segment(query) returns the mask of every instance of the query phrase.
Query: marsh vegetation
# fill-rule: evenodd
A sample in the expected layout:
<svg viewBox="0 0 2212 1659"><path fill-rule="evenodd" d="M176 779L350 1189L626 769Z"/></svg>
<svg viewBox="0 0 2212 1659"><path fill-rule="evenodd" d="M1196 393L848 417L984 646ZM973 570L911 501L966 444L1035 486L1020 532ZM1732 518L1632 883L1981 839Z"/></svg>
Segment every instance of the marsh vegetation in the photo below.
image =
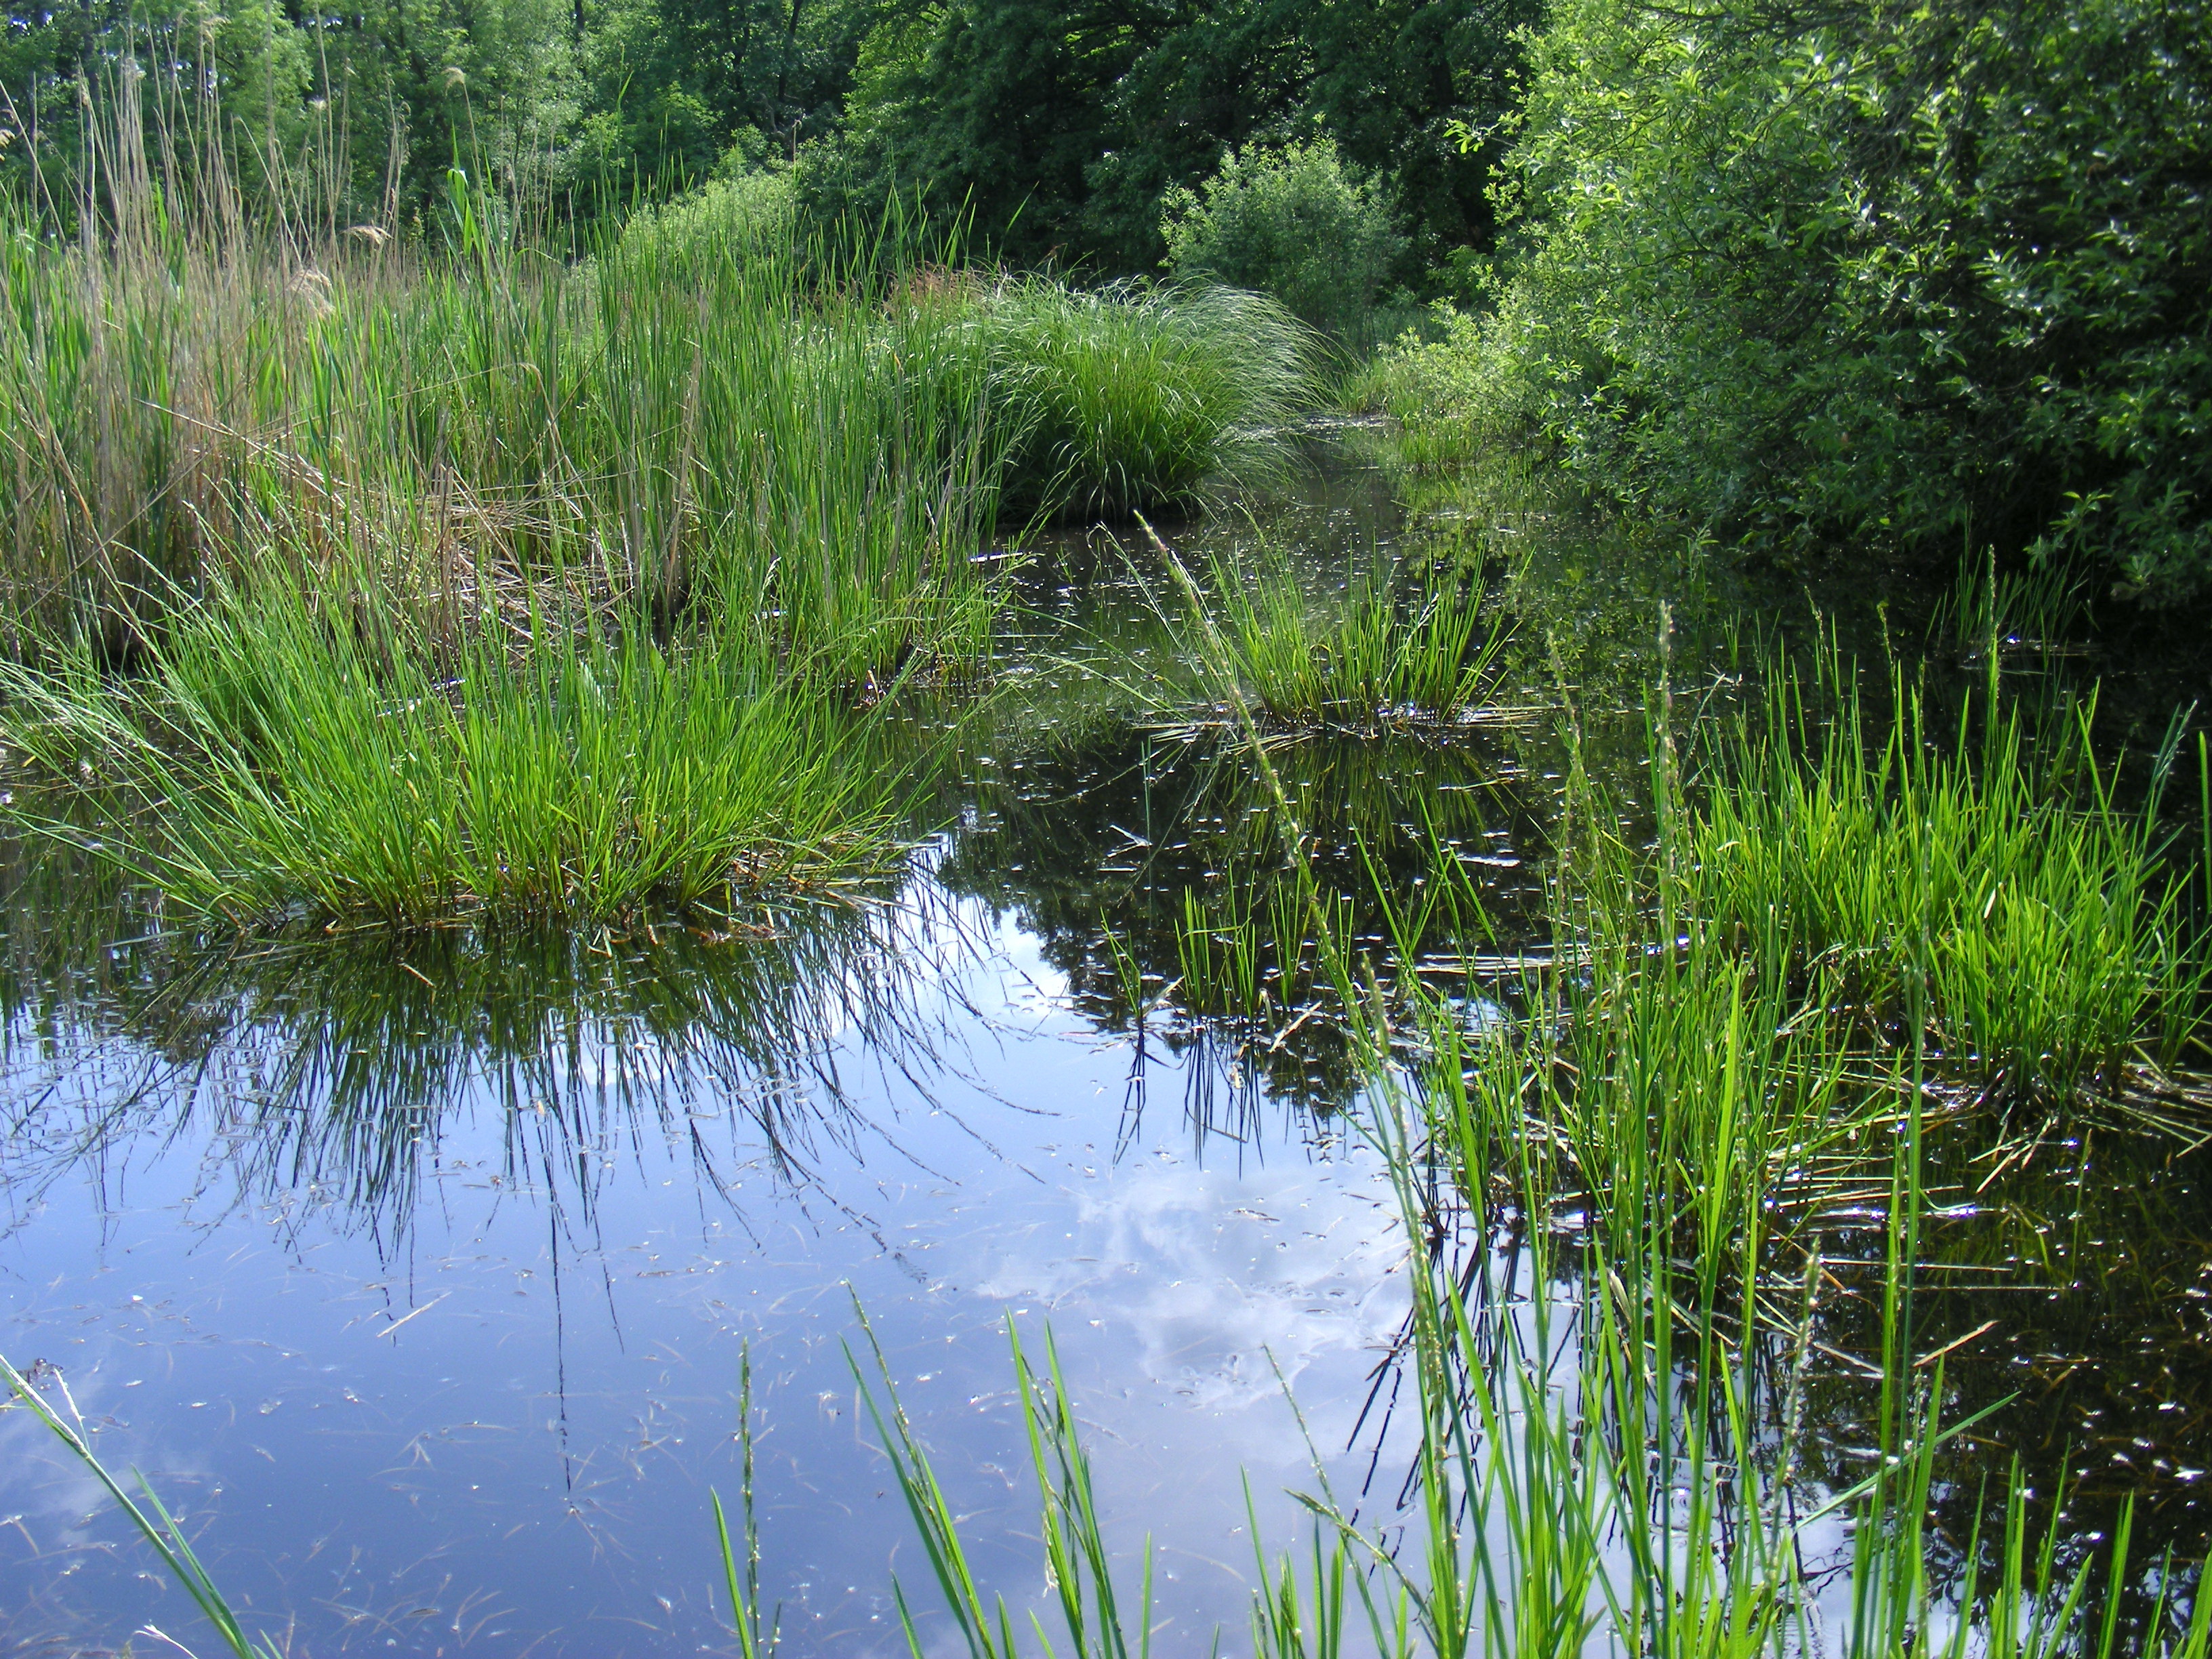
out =
<svg viewBox="0 0 2212 1659"><path fill-rule="evenodd" d="M1538 217L1510 271L1454 264L1447 175L1506 130L1460 127L1419 214L1326 133L1230 149L1213 174L1142 193L1170 269L1139 276L1057 265L987 188L959 210L879 189L892 137L928 133L959 32L936 14L854 58L869 108L803 167L788 76L775 99L790 164L638 191L620 212L507 176L447 170L434 190L392 161L390 213L346 225L362 173L336 118L258 180L175 76L87 81L76 149L0 198L0 743L11 894L4 1152L25 1261L64 1283L88 1248L40 1230L73 1187L166 1170L174 1207L213 1236L317 1230L373 1257L392 1397L479 1387L495 1344L451 1333L407 1371L398 1334L471 1282L417 1297L412 1240L467 1189L544 1226L555 1382L529 1404L596 1571L663 1517L691 1527L682 1562L626 1587L635 1651L1197 1651L1221 1598L1184 1594L1110 1468L1146 1431L1094 1431L1079 1297L1031 1258L1112 1209L1036 1168L1135 1187L1176 1078L1194 1163L1233 1147L1237 1180L1286 1150L1374 1191L1302 1236L1359 1235L1360 1376L1310 1393L1261 1330L1220 1368L1283 1411L1295 1497L1156 1480L1149 1501L1242 1528L1241 1637L1267 1659L1631 1655L2205 1658L2202 1219L2190 1218L2212 1139L2212 764L2182 682L2127 672L2112 605L2187 589L2197 534L2155 455L2097 494L2020 505L1986 545L1927 562L1851 563L1832 530L1880 522L1871 544L1918 548L1957 521L1911 492L1881 517L1837 433L1880 400L1863 380L1826 385L1788 499L1727 459L1773 407L1716 416L1770 296L1731 291L1680 354L1618 315L1644 216L1667 219L1664 144L1638 191ZM581 1250L629 1361L604 1231L625 1158L695 1194L712 1331L654 1335L656 1363L720 1368L679 1413L665 1388L624 1428L683 1500L595 1509L571 1443L568 1299ZM305 1571L264 1528L278 1580L227 1600L233 1516L122 1480L102 1437L137 1432L45 1354L5 1370L27 1419L97 1484L235 1655L285 1652ZM1581 178L1571 128L1636 93L1689 98L1669 38L1577 82L1607 7L1562 8L1536 52L1513 156L1533 177ZM302 1645L550 1641L555 1614L357 1613L349 1580L301 1614ZM1890 452L1931 441L2010 465L2087 441L1917 406ZM1815 137L1892 95L1923 30L1790 106ZM1414 258L1485 306L1376 349ZM1797 83L1764 22L1722 19L1731 100ZM1838 341L1874 328L1859 286L1784 272ZM96 1640L150 1591L37 1581ZM1117 190L1061 205L1095 248L1135 235ZM918 1267L917 1234L992 1242L957 1273ZM895 1268L825 1311L824 1260ZM1824 199L1820 155L1801 154L1781 198ZM2033 41L1989 47L1990 78L2043 61ZM965 1405L917 1403L957 1364ZM1366 401L1395 420L1347 422L1331 403Z"/></svg>

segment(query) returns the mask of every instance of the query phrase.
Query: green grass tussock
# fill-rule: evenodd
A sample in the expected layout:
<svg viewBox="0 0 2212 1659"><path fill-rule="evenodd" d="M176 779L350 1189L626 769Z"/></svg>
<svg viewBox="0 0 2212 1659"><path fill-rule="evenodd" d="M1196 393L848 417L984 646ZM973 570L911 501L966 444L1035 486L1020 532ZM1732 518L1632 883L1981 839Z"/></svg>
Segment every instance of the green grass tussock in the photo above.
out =
<svg viewBox="0 0 2212 1659"><path fill-rule="evenodd" d="M1314 339L1279 303L1259 294L1198 283L1158 287L1122 283L1085 292L1038 277L1004 280L975 301L973 325L982 337L991 404L1002 413L1014 457L1007 486L1012 502L1058 517L1124 517L1133 512L1193 507L1222 487L1265 484L1285 466L1283 430L1311 404Z"/></svg>
<svg viewBox="0 0 2212 1659"><path fill-rule="evenodd" d="M1250 565L1217 557L1210 565L1204 613L1182 628L1184 647L1217 685L1233 683L1256 713L1275 726L1358 732L1461 723L1478 713L1494 690L1496 661L1507 637L1505 620L1479 586L1447 570L1422 580L1403 564L1377 557L1353 572L1341 593L1316 595L1283 552L1270 546Z"/></svg>
<svg viewBox="0 0 2212 1659"><path fill-rule="evenodd" d="M890 817L896 785L865 757L863 725L781 674L767 648L732 635L708 635L669 649L634 635L578 639L542 627L518 645L487 627L464 631L438 658L380 649L280 585L229 590L174 621L153 665L134 677L108 675L82 647L52 667L0 666L13 743L63 779L85 778L103 794L110 821L88 836L23 799L14 811L48 832L92 842L185 913L242 927L292 916L371 918L399 924L435 923L462 914L597 919L650 904L681 907L726 902L733 888L806 882L884 866L896 852Z"/></svg>
<svg viewBox="0 0 2212 1659"><path fill-rule="evenodd" d="M1430 338L1411 331L1384 348L1343 389L1352 407L1388 415L1395 429L1391 452L1394 460L1417 471L1444 471L1468 465L1492 450L1508 451L1514 399L1488 371L1490 363L1474 350L1480 327L1474 317L1447 308L1437 313L1435 330L1442 337Z"/></svg>
<svg viewBox="0 0 2212 1659"><path fill-rule="evenodd" d="M2092 751L2090 709L2063 716L2048 740L2033 742L2016 711L1963 716L1944 743L1932 742L1922 692L1900 682L1892 689L1896 712L1886 732L1873 733L1853 696L1826 726L1809 717L1799 690L1785 680L1771 701L1763 729L1729 738L1685 819L1679 860L1685 909L1744 948L1763 978L1793 981L1822 970L1877 1024L1899 1020L1916 985L1924 983L1930 1029L1944 1063L1994 1091L2063 1096L2082 1085L2114 1087L2131 1059L2176 1064L2200 1033L2208 957L2202 922L2187 903L2191 883L2212 873L2192 856L2176 861L2160 811L2173 745L2149 760L2141 796L2127 805L2118 775Z"/></svg>

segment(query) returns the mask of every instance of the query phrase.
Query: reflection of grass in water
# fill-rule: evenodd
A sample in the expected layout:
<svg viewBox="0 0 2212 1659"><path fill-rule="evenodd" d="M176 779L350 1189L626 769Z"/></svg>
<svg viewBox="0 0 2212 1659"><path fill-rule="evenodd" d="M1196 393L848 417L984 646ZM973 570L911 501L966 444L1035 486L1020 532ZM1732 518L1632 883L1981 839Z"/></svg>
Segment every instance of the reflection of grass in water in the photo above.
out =
<svg viewBox="0 0 2212 1659"><path fill-rule="evenodd" d="M165 956L139 949L135 1001L119 1006L105 994L38 1006L57 1053L102 1077L112 1064L140 1073L119 1100L57 1089L17 1128L10 1157L19 1182L59 1179L156 1125L171 1139L194 1113L216 1113L241 1191L257 1201L304 1189L388 1235L404 1232L447 1115L473 1097L502 1112L507 1179L551 1188L565 1216L591 1226L601 1164L575 1152L644 1126L690 1146L709 1181L720 1181L707 1124L757 1132L785 1174L802 1171L823 1141L855 1135L835 1054L840 1042L863 1041L919 1075L939 1039L923 993L929 970L954 973L965 947L953 922L895 902L762 909L731 933L707 933L673 918L625 936L556 931L300 937L225 948L172 940Z"/></svg>
<svg viewBox="0 0 2212 1659"><path fill-rule="evenodd" d="M1835 743L1788 750L1725 737L1702 781L1681 778L1663 692L1649 757L1659 835L1648 848L1577 763L1569 777L1551 961L1519 969L1514 1023L1470 1032L1463 1007L1488 988L1471 973L1455 997L1402 958L1426 931L1401 901L1384 901L1401 969L1386 994L1329 926L1300 805L1250 732L1273 812L1245 833L1279 838L1284 888L1228 887L1215 915L1187 884L1175 890L1180 951L1226 950L1218 980L1246 999L1258 983L1260 917L1306 914L1298 938L1322 958L1413 1251L1405 1359L1414 1388L1413 1469L1401 1531L1386 1531L1322 1486L1303 1565L1263 1559L1254 1642L1264 1654L1578 1655L1591 1649L1730 1659L1834 1649L1859 1659L2144 1654L2202 1659L2212 1637L2212 1596L2199 1588L2185 1616L2173 1562L2155 1563L2148 1611L2130 1619L2131 1508L2103 1549L2063 1561L2054 1525L2032 1537L2026 1478L2015 1465L1988 1499L1945 1494L1960 1437L1987 1418L1958 1413L1925 1290L1929 1141L1986 1136L1990 1121L1940 1085L2004 1077L2057 1096L2111 1066L2083 1061L2150 1035L2158 998L2034 1006L2068 984L2069 931L2019 937L1996 890L2010 884L2056 918L2089 916L2124 973L2190 990L2202 951L2157 863L2153 818L2119 812L2102 774L2040 770L2014 728L1950 761L1926 750L1909 696L1889 750L1848 716ZM1063 1378L1032 1370L1017 1342L1015 1362L1051 1580L1073 1652L1141 1652L1150 1620L1116 1576ZM1008 1655L1028 1640L969 1569L957 1516L878 1357L855 1380L884 1390L876 1417L952 1623L973 1654ZM1807 1382L1842 1298L1866 1314L1867 1385L1856 1415L1826 1417ZM1846 1201L1873 1216L1874 1248L1843 1285L1830 1211ZM1426 866L1439 906L1483 915L1469 870L1437 846ZM1989 1065L1996 1008L2021 1021L2022 1070ZM1844 1433L1870 1455L1819 1492L1812 1468ZM1799 1540L1823 1516L1849 1528L1838 1560L1807 1562ZM1136 947L1115 933L1113 970L1127 1001L1145 994Z"/></svg>
<svg viewBox="0 0 2212 1659"><path fill-rule="evenodd" d="M1942 1361L1916 1384L1911 1319L1915 1238L1929 1203L1920 1171L1917 1055L1894 1062L1914 1103L1891 1165L1883 1329L1887 1376L1874 1471L1826 1505L1850 1521L1852 1542L1840 1589L1816 1602L1796 1545L1809 1516L1787 1502L1799 1420L1786 1415L1779 1445L1762 1440L1752 1327L1771 1317L1728 1295L1729 1280L1752 1281L1764 1251L1758 1166L1747 1160L1753 1190L1699 1188L1663 1158L1591 1234L1580 1271L1566 1273L1541 1228L1524 1235L1522 1260L1504 1277L1488 1236L1501 1190L1522 1207L1546 1204L1543 1149L1525 1133L1480 1158L1451 1158L1492 1128L1380 1060L1381 1103L1371 1122L1415 1250L1407 1357L1416 1386L1417 1446L1402 1531L1364 1522L1323 1483L1308 1499L1315 1529L1305 1553L1271 1561L1255 1536L1255 1650L1273 1659L1369 1651L1398 1659L1582 1654L1591 1647L1733 1659L1800 1653L1823 1638L1863 1659L2044 1659L2060 1652L2203 1659L2212 1638L2212 1596L2198 1595L2187 1615L2167 1571L2139 1636L2118 1618L2131 1534L2125 1516L2104 1562L2101 1619L2094 1561L2062 1571L2053 1543L2031 1546L2017 1478L1989 1535L1998 1565L1986 1582L1972 1568L1947 1601L1929 1569L1929 1508L1946 1444ZM1042 1372L1012 1332L1016 1383L1037 1489L1046 1582L1072 1653L1114 1659L1150 1650L1152 1570L1148 1546L1135 1595L1117 1571L1066 1382L1050 1338ZM997 1659L1052 1647L1041 1624L1026 1640L1002 1597L988 1595L970 1564L957 1510L940 1483L862 1316L872 1364L852 1368L916 1528L944 1613L969 1653ZM1764 1096L1743 1054L1769 1036L1737 1025L1725 1042L1710 1121L1684 1143L1711 1170L1736 1156L1730 1124L1760 1115ZM763 1646L748 1477L744 1568L715 1500L721 1565L744 1650ZM134 1508L133 1515L241 1655L253 1653L197 1563ZM1746 1231L1682 1264L1666 1217L1737 1214ZM1707 1010L1692 970L1665 955L1618 971L1650 977L1640 1006L1649 1013L1685 987L1692 1010ZM905 1584L894 1583L901 1623L916 1653L927 1647L927 1626ZM12 1372L10 1385L88 1463L92 1450ZM1501 1043L1474 1063L1523 1073L1522 1060ZM749 1386L740 1392L744 1437L751 1437Z"/></svg>
<svg viewBox="0 0 2212 1659"><path fill-rule="evenodd" d="M975 823L955 832L941 878L956 889L1012 906L1067 982L1077 1007L1106 1030L1133 1032L1141 1007L1146 1036L1180 1053L1208 1017L1221 1025L1214 1051L1245 1046L1275 1100L1328 1109L1347 1103L1360 1087L1335 1018L1298 1017L1333 997L1305 900L1282 859L1276 805L1231 740L1215 732L1182 743L1124 730L1106 738L992 739L998 765L974 795ZM1541 843L1542 796L1534 811L1514 785L1526 768L1492 732L1464 746L1401 736L1376 743L1315 738L1273 756L1312 849L1316 879L1335 896L1322 919L1346 947L1370 951L1388 970L1383 892L1415 922L1422 948L1451 957L1483 947L1494 927L1517 943L1521 927L1542 925L1540 862L1492 854ZM1224 951L1253 954L1271 1015L1245 1030L1220 1010L1255 1006L1251 994L1227 995L1201 962L1218 938ZM1450 896L1429 874L1434 851L1425 823L1483 879L1484 910L1454 915L1424 899ZM1185 912L1185 893L1194 894L1207 921L1194 932Z"/></svg>

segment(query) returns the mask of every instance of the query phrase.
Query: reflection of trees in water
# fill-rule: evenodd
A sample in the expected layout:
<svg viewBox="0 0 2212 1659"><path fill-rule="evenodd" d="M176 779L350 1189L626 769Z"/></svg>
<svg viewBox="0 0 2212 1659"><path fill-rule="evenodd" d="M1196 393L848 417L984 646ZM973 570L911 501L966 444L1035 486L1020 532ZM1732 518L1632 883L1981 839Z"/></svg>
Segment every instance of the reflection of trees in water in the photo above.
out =
<svg viewBox="0 0 2212 1659"><path fill-rule="evenodd" d="M2025 1138L2009 1142L2013 1164L1997 1174L1994 1126L1974 1121L1939 1139L1930 1175L1939 1213L1925 1231L1912 1347L1923 1357L1959 1343L1944 1358L1944 1420L1958 1424L1993 1407L1993 1414L1950 1449L1935 1504L1948 1547L1963 1556L1978 1503L1996 1503L2020 1458L2032 1529L2060 1528L2062 1565L2100 1553L2130 1497L2134 1498L2130 1617L2148 1613L2145 1584L2166 1554L2193 1569L2212 1547L2212 1221L2203 1202L2212 1152L2119 1123L2058 1130L2030 1157ZM1838 1287L1823 1303L1820 1340L1857 1363L1820 1366L1808 1379L1807 1407L1823 1424L1824 1479L1862 1478L1855 1455L1876 1384L1863 1371L1880 1362L1881 1234L1876 1227L1836 1234L1822 1246ZM1984 1583L1996 1559L1987 1522L1981 1550Z"/></svg>
<svg viewBox="0 0 2212 1659"><path fill-rule="evenodd" d="M242 1203L302 1195L343 1212L388 1240L404 1231L453 1110L473 1103L503 1115L501 1182L542 1194L572 1224L589 1228L611 1152L623 1137L653 1133L688 1150L708 1184L757 1136L781 1175L799 1181L826 1140L848 1145L861 1130L842 1067L888 1068L925 1090L947 1036L935 982L957 972L972 948L955 913L921 884L894 898L765 909L720 933L680 921L617 934L467 929L210 940L150 933L128 892L86 889L52 867L18 872L4 983L8 1186L19 1214L33 1194L73 1170L120 1171L142 1152L197 1139L214 1145Z"/></svg>
<svg viewBox="0 0 2212 1659"><path fill-rule="evenodd" d="M1271 1097L1321 1111L1340 1109L1358 1094L1360 1080L1340 1023L1316 1006L1313 951L1302 954L1307 910L1284 860L1282 829L1270 793L1231 735L1176 743L1126 727L1009 748L951 842L939 880L1012 913L1066 981L1076 1009L1103 1030L1142 1036L1134 1051L1141 1065L1151 1043L1177 1057L1197 1048L1225 1054ZM1516 752L1513 734L1488 733L1465 742L1298 743L1271 756L1311 847L1316 881L1346 907L1346 935L1383 965L1391 954L1382 895L1399 915L1425 917L1419 948L1446 953L1549 935L1537 857L1553 803L1549 785L1526 787L1533 767ZM1255 930L1266 968L1268 1009L1260 1015L1230 1015L1184 972L1185 894L1207 921ZM1488 916L1453 916L1426 904L1437 842L1474 862ZM1139 1012L1125 988L1132 966L1159 1005Z"/></svg>

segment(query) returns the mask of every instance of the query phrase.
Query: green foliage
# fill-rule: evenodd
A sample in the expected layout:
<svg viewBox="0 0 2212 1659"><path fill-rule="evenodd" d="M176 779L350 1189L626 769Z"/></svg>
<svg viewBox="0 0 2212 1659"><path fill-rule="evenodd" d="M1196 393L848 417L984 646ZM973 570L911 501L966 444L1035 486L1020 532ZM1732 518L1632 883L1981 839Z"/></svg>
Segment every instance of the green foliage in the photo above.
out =
<svg viewBox="0 0 2212 1659"><path fill-rule="evenodd" d="M761 617L809 668L857 679L926 661L973 664L987 648L995 590L970 557L990 531L1000 462L977 376L923 387L907 367L958 331L963 313L940 295L887 303L877 259L774 238L738 258L720 227L769 192L732 187L615 244L588 268L564 273L488 240L463 196L459 238L468 260L425 269L390 249L333 250L329 270L300 268L284 249L157 237L109 252L56 247L18 234L0 246L0 429L26 462L0 477L8 520L0 580L16 624L95 628L117 652L137 649L164 601L212 568L276 562L380 575L386 589L444 614L484 586L528 585L548 561L588 568L603 592L641 599L667 621L697 611Z"/></svg>
<svg viewBox="0 0 2212 1659"><path fill-rule="evenodd" d="M1228 147L1323 127L1417 234L1413 273L1492 234L1486 180L1496 144L1463 149L1458 134L1493 129L1516 99L1517 29L1535 16L1534 0L1365 0L1350 8L1298 0L1212 0L1192 10L1143 14L990 0L921 8L844 0L380 0L313 17L260 0L216 9L202 0L90 0L75 7L18 9L0 36L0 190L71 230L123 171L210 150L222 155L251 215L334 236L354 226L436 245L447 233L451 170L495 202L504 230L574 255L603 223L709 181L769 170L795 173L817 226L878 218L893 194L948 218L969 214L992 252L1029 265L1083 264L1105 276L1157 269L1162 191L1205 179Z"/></svg>
<svg viewBox="0 0 2212 1659"><path fill-rule="evenodd" d="M1280 549L1268 548L1250 566L1217 560L1209 571L1211 599L1189 621L1184 642L1218 691L1247 699L1255 713L1279 726L1371 733L1387 729L1454 724L1474 717L1492 689L1492 666L1505 640L1504 619L1480 590L1446 571L1425 582L1398 563L1378 560L1354 571L1340 593L1316 595Z"/></svg>
<svg viewBox="0 0 2212 1659"><path fill-rule="evenodd" d="M617 246L625 260L702 269L763 252L772 256L790 245L796 223L796 210L790 176L755 172L732 179L711 181L696 191L633 215L623 227Z"/></svg>
<svg viewBox="0 0 2212 1659"><path fill-rule="evenodd" d="M1354 390L1364 405L1389 413L1397 424L1396 452L1401 461L1418 470L1440 470L1470 464L1497 441L1522 436L1509 413L1508 390L1498 384L1498 359L1478 316L1446 305L1437 312L1442 337L1427 341L1414 334L1402 337L1375 359ZM1537 418L1532 408L1522 410L1524 421Z"/></svg>
<svg viewBox="0 0 2212 1659"><path fill-rule="evenodd" d="M1413 230L1415 258L1436 264L1457 245L1489 242L1494 218L1485 183L1498 153L1491 140L1463 149L1456 132L1493 129L1517 99L1518 30L1538 15L1528 0L1369 0L1326 7L1307 0L1246 0L1143 12L1105 4L1045 5L1038 0L954 0L952 4L886 14L861 48L846 133L808 161L828 203L871 210L894 188L922 191L934 204L972 210L979 233L1006 256L1024 262L1094 260L1112 272L1151 269L1164 252L1158 221L1163 194L1209 177L1228 148L1323 129L1348 164L1376 177L1395 218Z"/></svg>
<svg viewBox="0 0 2212 1659"><path fill-rule="evenodd" d="M1963 720L1945 747L1930 743L1918 691L1898 685L1894 724L1873 741L1854 703L1823 731L1785 691L1778 695L1761 736L1741 738L1721 755L1714 784L1683 828L1684 908L1747 945L1764 980L1798 980L1813 967L1838 974L1850 1000L1874 1020L1905 1018L1912 997L1924 997L1929 1029L1948 1065L1995 1091L2063 1097L2081 1086L2112 1088L2140 1047L2168 1066L2180 1060L2198 1032L2209 945L2184 904L2186 885L2166 867L2158 810L2172 752L2151 763L2144 805L2124 807L2118 781L2090 750L2087 712L2041 745L2031 743L2017 715L1992 715L1977 733Z"/></svg>
<svg viewBox="0 0 2212 1659"><path fill-rule="evenodd" d="M1254 144L1228 152L1218 171L1193 191L1177 185L1164 197L1162 229L1170 267L1182 277L1204 276L1272 295L1309 325L1343 337L1358 326L1407 244L1391 224L1389 206L1373 182L1342 163L1335 142L1323 134L1274 148Z"/></svg>
<svg viewBox="0 0 2212 1659"><path fill-rule="evenodd" d="M861 40L878 9L872 0L576 0L577 55L583 88L580 114L562 158L583 211L595 212L794 157L802 139L829 132L839 124Z"/></svg>
<svg viewBox="0 0 2212 1659"><path fill-rule="evenodd" d="M2204 270L2212 251L2202 187L2212 134L2212 12L2139 0L2036 0L1998 9L1863 7L1808 13L1622 0L1565 0L1541 38L1516 167L1528 213L1527 252L1465 353L1455 402L1491 442L1550 438L1569 463L1611 489L1689 520L1780 544L1845 535L1950 561L1960 544L2081 552L2153 595L2184 595L2212 578L2212 511L2199 462L2212 379Z"/></svg>

